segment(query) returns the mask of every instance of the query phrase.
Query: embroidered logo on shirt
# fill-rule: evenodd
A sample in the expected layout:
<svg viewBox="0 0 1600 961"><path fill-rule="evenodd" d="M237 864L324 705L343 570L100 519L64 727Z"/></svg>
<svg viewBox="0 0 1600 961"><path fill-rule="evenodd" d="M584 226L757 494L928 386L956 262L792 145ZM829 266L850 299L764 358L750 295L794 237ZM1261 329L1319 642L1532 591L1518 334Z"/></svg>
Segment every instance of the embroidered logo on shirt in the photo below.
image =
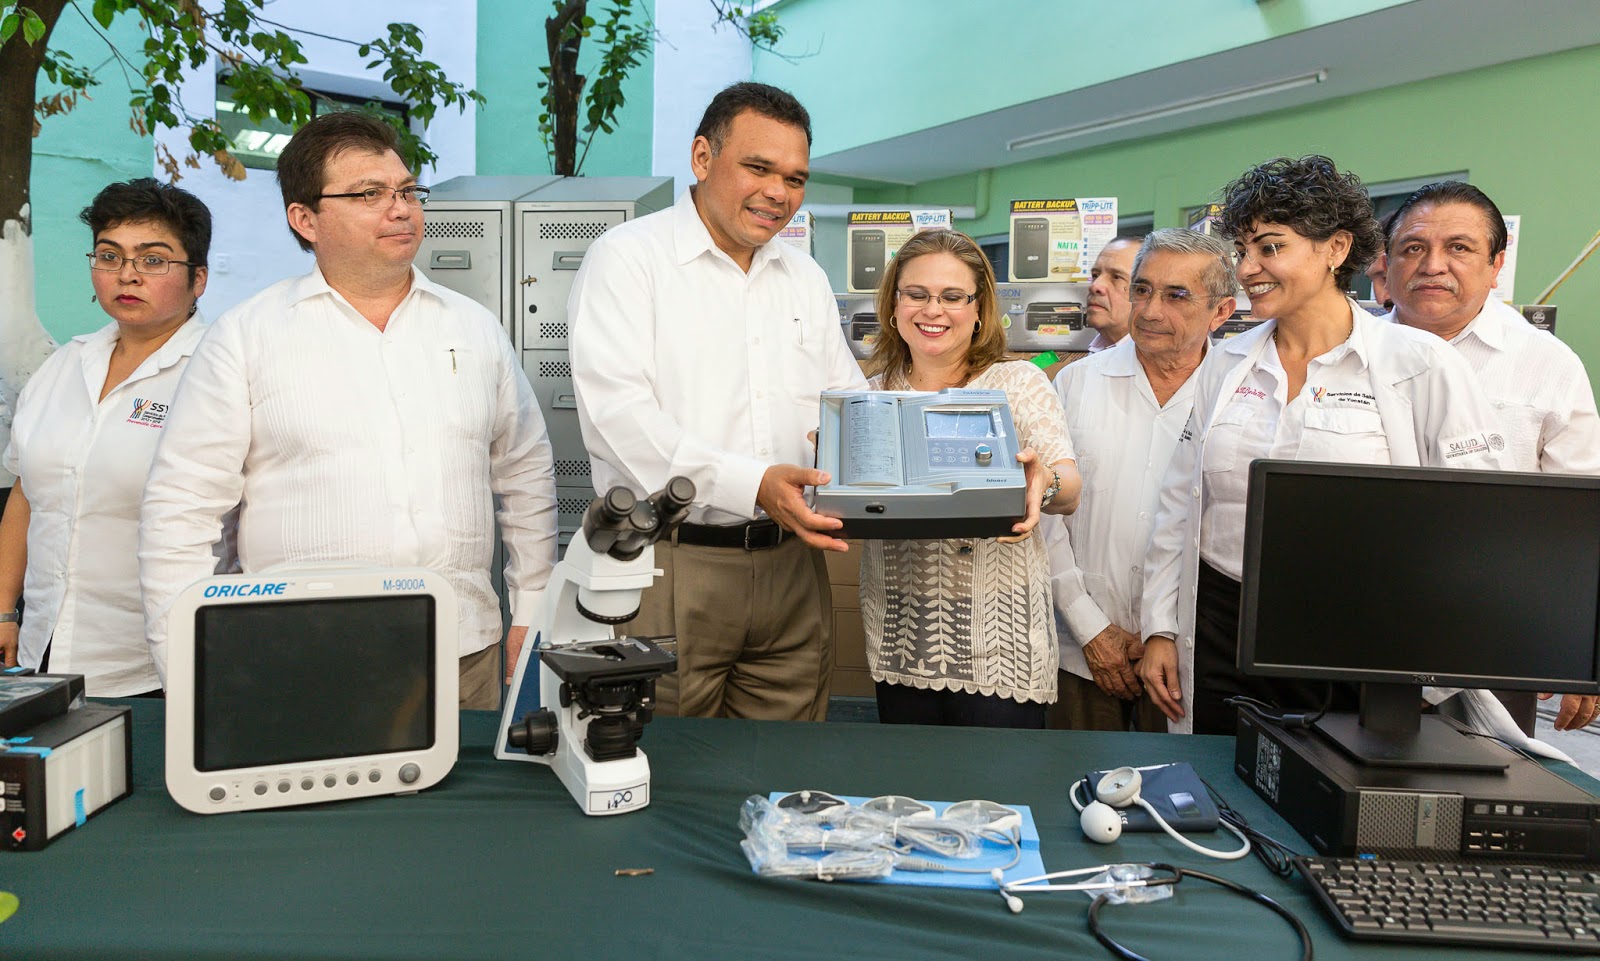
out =
<svg viewBox="0 0 1600 961"><path fill-rule="evenodd" d="M1506 445L1502 436L1498 434L1491 434L1487 436L1489 445L1495 452L1503 451Z"/></svg>
<svg viewBox="0 0 1600 961"><path fill-rule="evenodd" d="M1259 399L1265 399L1266 395L1262 390L1246 385L1240 385L1235 392L1235 396L1242 395Z"/></svg>
<svg viewBox="0 0 1600 961"><path fill-rule="evenodd" d="M1352 407L1366 408L1370 409L1375 408L1375 396L1359 391L1330 391L1324 387L1313 387L1311 390L1314 402L1321 403L1325 401L1330 405Z"/></svg>
<svg viewBox="0 0 1600 961"><path fill-rule="evenodd" d="M1454 459L1460 457L1488 453L1492 445L1492 440L1483 436L1469 436L1450 441L1445 446L1445 453L1446 459ZM1498 440L1503 448L1505 442L1497 435L1492 435L1493 439Z"/></svg>
<svg viewBox="0 0 1600 961"><path fill-rule="evenodd" d="M156 428L163 427L168 411L168 405L147 399L135 398L133 408L126 422Z"/></svg>

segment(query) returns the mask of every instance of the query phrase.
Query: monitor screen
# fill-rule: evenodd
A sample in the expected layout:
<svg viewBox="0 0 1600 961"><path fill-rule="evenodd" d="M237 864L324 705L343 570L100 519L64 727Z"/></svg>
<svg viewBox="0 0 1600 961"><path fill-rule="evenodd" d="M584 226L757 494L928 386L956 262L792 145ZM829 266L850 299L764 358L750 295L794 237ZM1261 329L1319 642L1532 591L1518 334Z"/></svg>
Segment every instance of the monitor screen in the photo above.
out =
<svg viewBox="0 0 1600 961"><path fill-rule="evenodd" d="M428 749L435 742L435 599L426 595L389 596L203 606L195 612L194 767L202 772Z"/></svg>
<svg viewBox="0 0 1600 961"><path fill-rule="evenodd" d="M1254 674L1335 680L1578 692L1600 692L1600 478L1257 460L1250 477L1240 629L1240 668Z"/></svg>

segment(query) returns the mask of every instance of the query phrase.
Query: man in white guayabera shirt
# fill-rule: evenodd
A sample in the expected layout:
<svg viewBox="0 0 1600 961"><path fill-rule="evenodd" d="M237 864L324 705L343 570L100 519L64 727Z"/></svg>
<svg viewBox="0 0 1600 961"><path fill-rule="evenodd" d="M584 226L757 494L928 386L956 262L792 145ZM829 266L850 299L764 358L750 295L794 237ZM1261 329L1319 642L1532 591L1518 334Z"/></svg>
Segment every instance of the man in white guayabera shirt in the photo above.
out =
<svg viewBox="0 0 1600 961"><path fill-rule="evenodd" d="M1148 235L1124 270L1122 311L1132 337L1061 370L1054 383L1066 413L1084 485L1079 509L1069 517L1046 517L1040 522L1049 552L1060 650L1059 700L1050 713L1050 726L1077 730L1166 731L1165 717L1145 693L1134 666L1144 649L1139 620L1143 565L1165 472L1193 408L1193 374L1206 354L1210 334L1234 313L1236 288L1231 248L1219 239L1191 230L1164 227Z"/></svg>
<svg viewBox="0 0 1600 961"><path fill-rule="evenodd" d="M499 703L502 619L489 571L497 519L507 553L506 580L515 625L506 640L519 642L554 563L556 520L552 450L531 388L497 319L477 303L426 279L411 263L422 240L425 192L400 157L397 136L387 124L352 112L317 117L294 136L279 159L278 178L291 231L317 262L311 273L273 285L220 317L199 345L182 380L152 466L141 514L140 571L152 655L164 673L168 608L185 586L210 573L225 513L239 504L238 553L244 571L328 561L427 568L446 576L458 596L461 706L492 709Z"/></svg>
<svg viewBox="0 0 1600 961"><path fill-rule="evenodd" d="M1388 282L1394 305L1391 320L1434 333L1454 346L1472 367L1494 411L1507 446L1508 466L1517 471L1600 475L1600 419L1589 379L1580 358L1556 337L1531 325L1520 313L1490 294L1505 260L1508 239L1504 219L1496 204L1478 188L1456 180L1424 185L1407 198L1387 223ZM1556 722L1557 729L1580 728L1592 722L1600 708L1600 698L1566 695ZM1515 692L1500 695L1521 725L1531 733L1535 706L1532 695Z"/></svg>
<svg viewBox="0 0 1600 961"><path fill-rule="evenodd" d="M824 389L864 388L866 381L848 350L826 274L813 260L777 237L803 202L809 171L810 120L802 105L784 90L746 81L720 91L706 109L689 150L695 182L671 208L611 228L589 248L570 294L571 357L578 412L598 492L622 484L643 495L659 489L674 475L687 476L696 486L696 502L670 542L657 543L655 560L665 573L644 593L640 614L629 629L641 635L676 634L678 670L657 682L657 707L668 713L775 720L825 720L832 655L830 592L821 550L847 548L834 534L842 523L808 508L803 489L822 482L806 434L818 424L819 394Z"/></svg>

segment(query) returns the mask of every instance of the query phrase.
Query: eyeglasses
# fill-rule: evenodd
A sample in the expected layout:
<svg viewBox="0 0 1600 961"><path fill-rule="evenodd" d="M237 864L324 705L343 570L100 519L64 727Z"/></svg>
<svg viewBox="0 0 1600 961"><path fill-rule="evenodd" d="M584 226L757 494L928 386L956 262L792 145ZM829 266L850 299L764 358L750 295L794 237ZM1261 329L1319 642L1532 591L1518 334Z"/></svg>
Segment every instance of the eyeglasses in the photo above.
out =
<svg viewBox="0 0 1600 961"><path fill-rule="evenodd" d="M196 267L205 265L187 261L171 259L154 254L144 254L131 257L125 257L111 250L100 250L85 254L89 258L91 268L98 271L117 272L121 270L124 263L131 263L137 273L148 275L166 275L173 264Z"/></svg>
<svg viewBox="0 0 1600 961"><path fill-rule="evenodd" d="M942 307L948 310L959 309L972 303L978 295L953 289L949 289L938 294L937 299ZM895 295L904 302L916 307L925 307L936 296L921 288L898 288Z"/></svg>
<svg viewBox="0 0 1600 961"><path fill-rule="evenodd" d="M407 206L421 206L426 204L430 191L428 187L417 185L410 185L398 188L373 186L357 192L319 194L317 199L356 198L363 200L368 207L377 208L391 205L395 196L399 196Z"/></svg>
<svg viewBox="0 0 1600 961"><path fill-rule="evenodd" d="M1155 287L1147 283L1135 282L1129 286L1129 300L1135 304L1146 304L1159 293L1161 301L1167 306L1185 307L1200 301L1193 292L1183 288L1167 288L1158 292Z"/></svg>

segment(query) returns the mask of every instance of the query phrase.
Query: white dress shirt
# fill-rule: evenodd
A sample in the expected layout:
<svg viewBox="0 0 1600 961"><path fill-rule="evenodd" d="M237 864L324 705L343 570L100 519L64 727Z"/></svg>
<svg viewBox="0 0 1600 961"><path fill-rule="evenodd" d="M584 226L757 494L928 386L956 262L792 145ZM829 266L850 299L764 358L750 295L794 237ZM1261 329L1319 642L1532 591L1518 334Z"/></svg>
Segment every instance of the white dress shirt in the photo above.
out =
<svg viewBox="0 0 1600 961"><path fill-rule="evenodd" d="M1271 320L1214 346L1195 375L1194 410L1163 481L1158 513L1146 562L1140 624L1146 638L1158 634L1175 638L1185 718L1168 724L1173 733L1191 732L1194 683L1195 597L1200 559L1209 544L1208 563L1237 577L1242 565L1243 507L1250 462L1258 457L1283 456L1297 459L1494 470L1503 469L1505 440L1467 362L1435 336L1371 316L1351 301L1352 337L1310 362L1303 390L1288 403L1272 337L1277 323ZM1299 425L1304 430L1296 437L1283 424ZM1226 531L1207 530L1214 525L1236 528Z"/></svg>
<svg viewBox="0 0 1600 961"><path fill-rule="evenodd" d="M1112 623L1140 638L1139 609L1144 573L1143 563L1159 499L1161 481L1192 409L1194 388L1192 376L1162 405L1158 402L1131 340L1126 338L1113 347L1062 368L1054 384L1064 408L1083 484L1079 508L1070 516L1045 515L1040 519L1050 559L1062 669L1087 679L1093 678L1081 648Z"/></svg>
<svg viewBox="0 0 1600 961"><path fill-rule="evenodd" d="M569 298L570 354L579 415L597 493L621 484L642 495L661 489L672 476L686 476L696 485L696 505L689 518L696 523L727 524L750 520L756 513L756 495L765 470L773 464L813 465L815 455L806 435L819 424L819 392L829 389L865 389L865 380L841 331L837 303L824 272L812 259L776 238L756 251L748 274L714 244L687 190L672 208L612 227L588 249Z"/></svg>
<svg viewBox="0 0 1600 961"><path fill-rule="evenodd" d="M459 652L466 656L498 641L501 631L499 603L488 572L497 517L507 555L506 581L515 624L526 625L555 560L556 518L552 456L543 418L506 335L490 312L461 295L431 282L414 269L411 289L381 332L327 284L319 270L274 285L221 316L194 353L152 468L142 512L139 555L150 642L163 671L167 612L177 594L208 571L206 558L225 512L241 502L237 549L245 572L326 561L421 567L445 575L459 598Z"/></svg>
<svg viewBox="0 0 1600 961"><path fill-rule="evenodd" d="M120 329L114 321L96 332L73 338L40 367L21 394L5 465L20 477L31 511L27 535L28 560L24 586L26 611L20 637L19 664L37 669L48 645L52 672L84 674L87 693L93 696L127 696L155 690L161 685L145 637L137 558L140 502L153 453L174 410L173 396L190 355L207 328L198 315L184 324L125 380L99 399ZM208 552L198 562L207 575L215 569L215 558Z"/></svg>
<svg viewBox="0 0 1600 961"><path fill-rule="evenodd" d="M1494 407L1506 440L1510 469L1521 471L1600 475L1600 422L1591 385L1581 359L1568 346L1548 332L1533 326L1516 310L1491 296L1475 319L1450 341L1474 369L1484 392Z"/></svg>

